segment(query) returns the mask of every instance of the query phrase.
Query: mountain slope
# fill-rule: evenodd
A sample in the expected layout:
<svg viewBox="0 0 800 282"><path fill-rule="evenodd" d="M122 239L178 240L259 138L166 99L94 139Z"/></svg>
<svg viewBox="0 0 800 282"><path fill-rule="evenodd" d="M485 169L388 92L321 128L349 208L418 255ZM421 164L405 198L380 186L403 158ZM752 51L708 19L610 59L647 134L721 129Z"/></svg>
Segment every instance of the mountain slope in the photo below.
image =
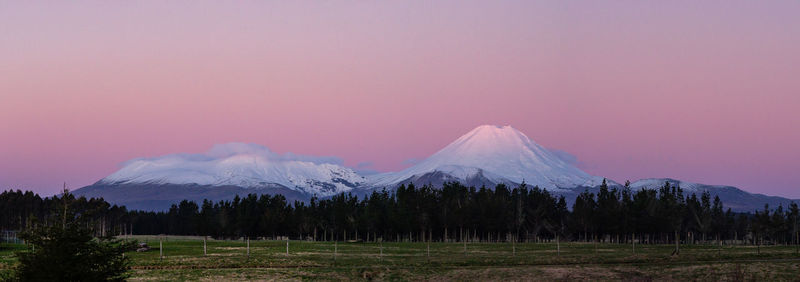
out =
<svg viewBox="0 0 800 282"><path fill-rule="evenodd" d="M668 182L672 185L676 185L682 188L684 196L695 194L699 197L703 192L708 191L712 198L715 196L719 196L725 207L738 212L750 212L763 209L764 205L768 204L772 209L781 205L785 208L793 201L798 201L785 198L760 194L749 193L733 186L717 185L709 185L682 181L669 178L650 178L644 179L631 183L631 189L635 191L643 189L658 189Z"/></svg>
<svg viewBox="0 0 800 282"><path fill-rule="evenodd" d="M311 195L328 196L349 191L367 180L350 169L340 165L291 154L281 155L271 152L265 147L252 144L230 143L215 146L208 152L201 154L180 154L129 161L123 168L98 182L97 185L162 184L212 186L231 186L247 188L269 188L279 187Z"/></svg>
<svg viewBox="0 0 800 282"><path fill-rule="evenodd" d="M590 175L563 160L547 149L537 144L521 132L509 126L498 126L484 125L476 128L418 164L397 173L387 173L371 176L367 185L377 187L390 187L409 182L420 184L440 182L446 180L457 180L466 183L483 183L488 185L501 183L512 184L526 183L549 189L571 188L582 186L595 186L600 184L603 178Z"/></svg>
<svg viewBox="0 0 800 282"><path fill-rule="evenodd" d="M168 210L170 206L184 200L194 201L199 204L206 199L215 202L222 200L231 200L238 195L243 198L249 194L256 194L283 195L289 202L298 201L305 201L309 198L307 194L282 187L267 187L247 188L226 185L220 186L189 184L167 184L143 183L109 184L95 183L72 192L78 196L103 198L110 203L124 206L131 210L164 211Z"/></svg>

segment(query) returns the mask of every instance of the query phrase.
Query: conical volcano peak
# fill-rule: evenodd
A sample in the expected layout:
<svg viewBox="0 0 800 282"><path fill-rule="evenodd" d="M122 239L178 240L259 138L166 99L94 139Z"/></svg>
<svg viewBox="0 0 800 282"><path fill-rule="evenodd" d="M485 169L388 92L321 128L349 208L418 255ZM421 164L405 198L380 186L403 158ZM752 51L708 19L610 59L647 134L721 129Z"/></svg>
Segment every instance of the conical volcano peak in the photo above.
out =
<svg viewBox="0 0 800 282"><path fill-rule="evenodd" d="M546 170L552 167L563 167L567 165L545 148L537 144L521 132L510 126L498 126L484 125L476 128L461 137L430 157L427 161L432 165L453 165L483 168L488 171L496 171L502 174L509 173L523 175L529 170Z"/></svg>
<svg viewBox="0 0 800 282"><path fill-rule="evenodd" d="M535 144L531 139L521 132L508 125L506 126L483 125L476 128L459 138L450 145L474 147L472 149L496 150L500 149L521 148L531 144L531 143Z"/></svg>
<svg viewBox="0 0 800 282"><path fill-rule="evenodd" d="M403 171L389 175L383 175L374 182L378 185L389 185L419 178L432 173L439 172L446 173L456 179L473 179L477 177L485 178L494 183L518 184L522 181L545 188L561 188L583 186L592 186L603 179L592 176L564 161L549 150L537 144L521 132L510 126L481 125L477 127L418 164Z"/></svg>
<svg viewBox="0 0 800 282"><path fill-rule="evenodd" d="M502 126L494 125L481 125L464 135L467 136L486 136L509 135L521 135L525 136L521 132L514 128L509 125Z"/></svg>
<svg viewBox="0 0 800 282"><path fill-rule="evenodd" d="M477 130L516 130L509 125L502 126L498 125L494 125L484 124L486 125L481 125L472 130L474 131Z"/></svg>

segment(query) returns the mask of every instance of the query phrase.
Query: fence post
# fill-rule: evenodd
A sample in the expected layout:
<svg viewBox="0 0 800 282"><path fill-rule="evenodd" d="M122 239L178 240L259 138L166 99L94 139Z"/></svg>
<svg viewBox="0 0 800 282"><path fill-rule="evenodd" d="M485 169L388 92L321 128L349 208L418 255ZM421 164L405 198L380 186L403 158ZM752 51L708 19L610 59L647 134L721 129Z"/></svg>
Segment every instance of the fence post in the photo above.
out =
<svg viewBox="0 0 800 282"><path fill-rule="evenodd" d="M286 255L288 258L289 252L289 239L287 235L286 246Z"/></svg>
<svg viewBox="0 0 800 282"><path fill-rule="evenodd" d="M758 239L761 239L757 237L756 239L757 243L757 254L760 254L760 250L761 240Z"/></svg>
<svg viewBox="0 0 800 282"><path fill-rule="evenodd" d="M204 257L205 256L207 256L207 236L205 236L203 242Z"/></svg>
<svg viewBox="0 0 800 282"><path fill-rule="evenodd" d="M516 251L515 246L516 238L512 236L512 256L516 257L515 256Z"/></svg>
<svg viewBox="0 0 800 282"><path fill-rule="evenodd" d="M383 250L382 243L382 237L379 244L380 253L379 256L379 260L382 261Z"/></svg>
<svg viewBox="0 0 800 282"><path fill-rule="evenodd" d="M556 235L557 247L557 255L560 256L560 246L559 237L560 236Z"/></svg>
<svg viewBox="0 0 800 282"><path fill-rule="evenodd" d="M247 256L249 259L250 255L250 241L249 237L246 237L246 242Z"/></svg>
<svg viewBox="0 0 800 282"><path fill-rule="evenodd" d="M160 238L159 241L160 258L162 261L163 259L163 238Z"/></svg>
<svg viewBox="0 0 800 282"><path fill-rule="evenodd" d="M337 241L334 241L334 255L333 260L335 265L337 254L338 249L337 246Z"/></svg>
<svg viewBox="0 0 800 282"><path fill-rule="evenodd" d="M430 261L430 240L428 240L427 245L427 259L429 263Z"/></svg>

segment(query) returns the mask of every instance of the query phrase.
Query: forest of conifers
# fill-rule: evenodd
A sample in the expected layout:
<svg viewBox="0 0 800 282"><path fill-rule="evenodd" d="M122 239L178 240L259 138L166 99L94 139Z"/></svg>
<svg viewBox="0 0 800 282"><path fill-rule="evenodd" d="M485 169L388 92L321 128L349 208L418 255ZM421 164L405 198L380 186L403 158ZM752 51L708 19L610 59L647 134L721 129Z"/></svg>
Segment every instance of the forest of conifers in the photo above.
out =
<svg viewBox="0 0 800 282"><path fill-rule="evenodd" d="M628 242L633 239L641 243L673 243L676 237L682 242L732 242L744 244L796 244L798 239L799 208L795 202L786 207L767 207L753 213L736 213L724 208L718 197L711 198L709 193L684 195L682 188L666 183L658 189L637 190L610 188L604 183L596 194L588 192L581 193L570 209L563 197L557 197L545 190L524 185L511 189L501 184L493 189L466 187L458 183L447 183L440 187L404 185L393 191L376 191L362 199L348 194L341 194L325 199L314 198L307 202L288 203L282 195L252 195L227 201L197 203L184 200L164 212L131 211L99 199L76 198L69 193L43 198L32 192L7 191L0 194L0 230L24 230L32 226L58 223L65 209L86 226L94 230L96 235L143 234L196 235L220 238L286 238L308 240L463 241L535 241L542 240Z"/></svg>

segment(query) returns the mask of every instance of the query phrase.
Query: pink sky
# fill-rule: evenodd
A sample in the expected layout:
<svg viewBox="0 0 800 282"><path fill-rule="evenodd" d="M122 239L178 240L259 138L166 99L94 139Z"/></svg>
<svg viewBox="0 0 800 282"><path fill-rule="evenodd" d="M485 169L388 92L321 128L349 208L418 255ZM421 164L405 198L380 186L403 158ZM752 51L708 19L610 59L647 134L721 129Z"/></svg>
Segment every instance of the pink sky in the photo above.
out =
<svg viewBox="0 0 800 282"><path fill-rule="evenodd" d="M385 171L406 168L405 159L423 159L480 124L510 124L546 147L564 150L578 157L587 172L620 181L651 177L670 177L701 183L734 185L752 192L800 198L800 76L800 1L547 1L316 1L254 2L185 1L66 2L0 1L0 189L30 189L49 196L65 182L74 189L94 182L118 169L121 163L132 158L183 152L204 152L214 144L236 141L262 144L277 152L339 156L350 166L369 161L372 169Z"/></svg>

